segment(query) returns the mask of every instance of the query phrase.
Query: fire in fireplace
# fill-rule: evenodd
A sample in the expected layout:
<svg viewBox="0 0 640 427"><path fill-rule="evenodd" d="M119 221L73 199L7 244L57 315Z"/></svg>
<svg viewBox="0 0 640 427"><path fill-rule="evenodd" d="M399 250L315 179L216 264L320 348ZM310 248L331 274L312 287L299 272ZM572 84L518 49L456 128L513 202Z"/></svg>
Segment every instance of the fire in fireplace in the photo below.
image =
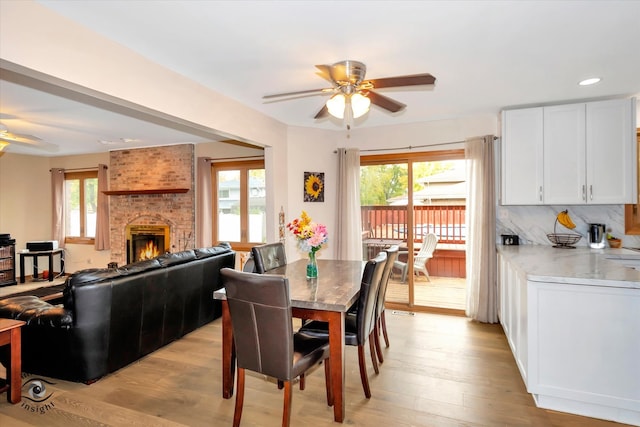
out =
<svg viewBox="0 0 640 427"><path fill-rule="evenodd" d="M127 238L127 263L153 258L168 251L169 245L169 227L161 225L129 225L126 232Z"/></svg>

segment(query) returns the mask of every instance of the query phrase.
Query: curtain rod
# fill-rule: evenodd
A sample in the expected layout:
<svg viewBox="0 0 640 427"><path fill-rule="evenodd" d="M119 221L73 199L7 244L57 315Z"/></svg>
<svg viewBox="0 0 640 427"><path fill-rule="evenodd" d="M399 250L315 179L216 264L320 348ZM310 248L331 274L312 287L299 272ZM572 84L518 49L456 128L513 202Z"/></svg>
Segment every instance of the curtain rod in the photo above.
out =
<svg viewBox="0 0 640 427"><path fill-rule="evenodd" d="M264 156L242 156L238 157L218 158L205 158L205 160L212 162L224 161L235 160L252 160L250 159L257 160L264 160Z"/></svg>
<svg viewBox="0 0 640 427"><path fill-rule="evenodd" d="M391 148L369 149L360 150L360 152L370 152L387 151L391 151L407 149L409 150L419 148L435 147L447 145L460 144L467 142L465 141L453 141L451 142L447 142L435 144L427 144L423 145L398 147ZM495 135L493 138L494 141L498 139ZM337 153L336 149L333 153Z"/></svg>
<svg viewBox="0 0 640 427"><path fill-rule="evenodd" d="M71 172L90 171L96 171L100 168L96 167L93 167L95 168L75 168L69 169L59 168L61 169L65 172ZM108 169L107 165L106 167L105 165L105 169ZM53 170L51 169L48 171L50 172Z"/></svg>

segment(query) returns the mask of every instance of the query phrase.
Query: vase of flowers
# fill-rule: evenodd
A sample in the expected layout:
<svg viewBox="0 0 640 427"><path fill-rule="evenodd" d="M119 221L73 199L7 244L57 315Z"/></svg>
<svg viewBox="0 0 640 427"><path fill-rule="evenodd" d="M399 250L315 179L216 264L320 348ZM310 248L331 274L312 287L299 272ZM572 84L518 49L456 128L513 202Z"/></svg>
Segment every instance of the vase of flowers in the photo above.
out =
<svg viewBox="0 0 640 427"><path fill-rule="evenodd" d="M286 225L290 232L291 231L298 241L298 246L300 250L307 253L309 258L307 265L307 278L318 278L318 269L316 257L316 252L321 249L322 245L328 241L328 235L325 225L313 222L306 212L302 211L300 218L296 218Z"/></svg>

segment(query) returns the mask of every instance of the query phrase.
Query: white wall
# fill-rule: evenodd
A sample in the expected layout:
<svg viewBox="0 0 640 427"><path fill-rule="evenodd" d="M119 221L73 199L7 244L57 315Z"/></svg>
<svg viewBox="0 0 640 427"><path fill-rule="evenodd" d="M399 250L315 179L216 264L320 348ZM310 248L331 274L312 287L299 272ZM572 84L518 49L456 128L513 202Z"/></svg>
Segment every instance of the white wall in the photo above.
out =
<svg viewBox="0 0 640 427"><path fill-rule="evenodd" d="M100 163L108 164L108 154L84 156L73 156L54 158L5 153L0 159L0 233L10 233L16 240L16 251L24 249L28 241L50 240L52 237L50 168L59 167L68 169L79 168L95 168ZM65 271L69 273L85 268L106 266L109 261L110 251L95 251L92 245L76 245L66 245L65 252ZM32 274L32 258L26 257L25 262L25 274ZM39 270L47 269L43 259L39 261ZM19 264L16 262L16 275L20 274ZM54 261L55 271L59 270L56 257Z"/></svg>
<svg viewBox="0 0 640 427"><path fill-rule="evenodd" d="M336 206L337 156L334 152L338 147L336 139L338 132L296 127L290 127L287 136L288 148L287 152L288 160L286 167L288 174L288 181L284 181L279 185L286 185L287 191L287 202L285 206L285 219L287 223L300 216L303 209L307 212L314 222L321 223L327 226L329 234L329 241L318 254L318 258L335 258L335 246L331 241L336 237L331 231L336 229ZM304 172L323 172L325 180L324 202L303 202L304 180ZM299 251L296 245L296 241L287 230L287 260L294 260L306 255Z"/></svg>
<svg viewBox="0 0 640 427"><path fill-rule="evenodd" d="M397 147L399 151L407 151L404 147L414 147L410 151L444 150L464 148L464 144L451 145L452 142L462 142L468 138L486 135L495 135L499 134L498 115L482 115L471 117L463 117L452 119L428 121L403 125L358 129L354 129L349 137L343 132L340 147L357 148L361 150L382 149ZM433 146L429 148L417 147L424 145Z"/></svg>
<svg viewBox="0 0 640 427"><path fill-rule="evenodd" d="M16 251L25 248L27 241L51 239L51 191L49 170L50 166L48 158L5 153L0 159L0 233L10 233L12 238L16 239Z"/></svg>

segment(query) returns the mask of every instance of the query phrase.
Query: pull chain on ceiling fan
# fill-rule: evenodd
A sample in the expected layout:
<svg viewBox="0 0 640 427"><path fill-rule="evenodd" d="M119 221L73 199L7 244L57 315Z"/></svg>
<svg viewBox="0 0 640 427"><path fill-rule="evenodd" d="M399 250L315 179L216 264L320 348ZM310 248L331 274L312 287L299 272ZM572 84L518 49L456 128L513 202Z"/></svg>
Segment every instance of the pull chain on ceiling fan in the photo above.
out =
<svg viewBox="0 0 640 427"><path fill-rule="evenodd" d="M333 84L331 88L316 89L268 95L263 96L263 99L300 95L307 96L321 94L333 94L330 98L314 117L314 119L321 119L328 115L345 120L347 128L350 129L353 119L363 116L369 111L371 103L393 113L403 110L407 106L395 100L377 93L374 89L422 85L434 85L436 78L429 73L365 80L366 66L360 61L346 60L330 65L316 65L320 75Z"/></svg>

